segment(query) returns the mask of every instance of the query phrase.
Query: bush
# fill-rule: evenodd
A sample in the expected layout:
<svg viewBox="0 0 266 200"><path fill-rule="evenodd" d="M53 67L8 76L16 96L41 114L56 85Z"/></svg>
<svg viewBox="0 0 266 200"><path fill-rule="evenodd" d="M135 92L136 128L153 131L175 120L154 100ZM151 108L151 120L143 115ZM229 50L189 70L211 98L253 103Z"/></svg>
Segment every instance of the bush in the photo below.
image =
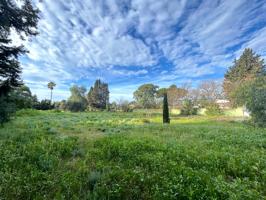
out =
<svg viewBox="0 0 266 200"><path fill-rule="evenodd" d="M82 103L84 102L74 101L68 101L67 104L67 109L71 111L72 112L80 112L85 111L86 107L86 104Z"/></svg>
<svg viewBox="0 0 266 200"><path fill-rule="evenodd" d="M43 100L35 105L34 108L38 110L47 110L54 109L54 105L50 103L52 102L51 101L46 99L44 100Z"/></svg>
<svg viewBox="0 0 266 200"><path fill-rule="evenodd" d="M192 101L190 100L185 100L183 103L183 105L181 109L180 115L188 116L189 115L197 115L197 108L194 106Z"/></svg>
<svg viewBox="0 0 266 200"><path fill-rule="evenodd" d="M221 109L217 103L210 103L206 106L206 110L205 114L209 116L214 116L221 115L223 113Z"/></svg>
<svg viewBox="0 0 266 200"><path fill-rule="evenodd" d="M248 90L247 94L246 105L247 109L251 112L251 116L254 123L259 126L264 127L266 127L266 76L259 78L253 83L251 85Z"/></svg>

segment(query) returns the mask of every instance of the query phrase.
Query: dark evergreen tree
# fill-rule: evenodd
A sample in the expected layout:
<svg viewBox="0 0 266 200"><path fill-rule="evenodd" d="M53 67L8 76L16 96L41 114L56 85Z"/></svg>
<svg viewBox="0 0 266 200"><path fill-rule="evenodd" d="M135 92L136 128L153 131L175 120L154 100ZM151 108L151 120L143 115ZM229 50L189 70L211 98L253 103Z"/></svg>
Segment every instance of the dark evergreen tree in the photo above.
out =
<svg viewBox="0 0 266 200"><path fill-rule="evenodd" d="M169 113L168 102L167 93L164 93L163 102L163 123L170 123Z"/></svg>
<svg viewBox="0 0 266 200"><path fill-rule="evenodd" d="M100 81L102 80L96 80L94 84L94 87L91 87L87 96L88 103L90 107L100 109L107 109L109 102L109 93L108 84L103 82Z"/></svg>
<svg viewBox="0 0 266 200"><path fill-rule="evenodd" d="M1 116L0 123L6 122L10 118L11 114L14 109L6 109L12 107L12 104L9 105L10 101L9 96L11 91L22 84L20 77L21 70L18 58L19 55L26 53L26 49L22 46L16 46L12 44L12 40L10 38L11 30L15 30L20 36L22 40L26 38L24 37L35 35L37 34L38 10L33 8L30 0L21 0L22 6L17 6L16 2L12 0L0 0L0 95L1 101L0 107L4 106L0 110L0 114Z"/></svg>
<svg viewBox="0 0 266 200"><path fill-rule="evenodd" d="M14 1L10 0L1 0L0 3L0 95L6 95L15 87L19 86L21 83L20 77L21 69L18 60L18 56L27 52L23 46L16 46L12 45L12 40L10 39L11 29L14 29L21 37L22 40L26 36L37 35L37 30L36 32L38 17L38 10L34 9L32 5L30 0L22 0L22 6L18 7Z"/></svg>
<svg viewBox="0 0 266 200"><path fill-rule="evenodd" d="M233 67L232 65L225 74L223 86L224 91L227 97L228 97L234 104L236 100L234 96L235 90L236 92L243 82L244 83L248 81L251 81L261 76L266 74L266 69L264 64L264 60L251 49L247 48L249 49L245 49L243 53L238 60L236 60L235 59Z"/></svg>

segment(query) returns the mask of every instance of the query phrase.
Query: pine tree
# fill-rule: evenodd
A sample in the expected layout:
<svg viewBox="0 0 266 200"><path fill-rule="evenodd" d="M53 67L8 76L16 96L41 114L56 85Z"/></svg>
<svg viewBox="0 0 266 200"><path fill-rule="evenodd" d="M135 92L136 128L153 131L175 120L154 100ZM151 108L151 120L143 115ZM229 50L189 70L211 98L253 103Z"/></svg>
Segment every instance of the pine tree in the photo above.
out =
<svg viewBox="0 0 266 200"><path fill-rule="evenodd" d="M244 83L248 81L251 81L261 76L266 74L266 70L265 68L264 61L260 56L255 54L252 49L249 49L249 48L244 50L243 54L241 55L239 59L234 61L234 65L229 68L225 75L223 86L224 91L226 95L234 104L235 101L234 96L235 90L236 92L243 82Z"/></svg>
<svg viewBox="0 0 266 200"><path fill-rule="evenodd" d="M12 45L12 40L10 39L11 29L14 29L21 37L22 40L26 36L37 35L36 27L37 29L38 15L38 10L34 9L32 5L30 0L23 0L21 7L18 7L14 1L8 0L1 0L0 5L0 95L7 95L13 88L17 87L22 84L20 77L21 70L20 65L18 61L18 56L27 52L23 46L16 46Z"/></svg>
<svg viewBox="0 0 266 200"><path fill-rule="evenodd" d="M4 122L8 121L11 115L16 110L12 108L15 106L11 104L9 96L13 89L23 84L20 78L21 71L22 71L18 60L18 56L22 54L26 53L26 49L22 46L16 46L12 44L12 40L10 38L11 30L15 30L19 34L21 39L25 39L25 37L32 36L37 34L38 10L33 8L30 0L21 0L22 6L17 6L16 2L12 0L1 0L0 3L0 97L1 101L0 106L0 125Z"/></svg>
<svg viewBox="0 0 266 200"><path fill-rule="evenodd" d="M169 112L168 104L167 93L164 93L163 102L163 123L170 123Z"/></svg>

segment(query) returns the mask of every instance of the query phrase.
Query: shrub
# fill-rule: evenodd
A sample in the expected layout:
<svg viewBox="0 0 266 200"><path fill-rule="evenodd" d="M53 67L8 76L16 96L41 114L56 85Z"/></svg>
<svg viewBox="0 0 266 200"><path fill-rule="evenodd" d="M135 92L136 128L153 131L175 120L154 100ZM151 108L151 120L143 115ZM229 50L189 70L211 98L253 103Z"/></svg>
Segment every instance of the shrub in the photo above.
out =
<svg viewBox="0 0 266 200"><path fill-rule="evenodd" d="M41 101L33 107L38 110L49 110L54 108L54 106L52 103L51 105L51 101L46 99Z"/></svg>
<svg viewBox="0 0 266 200"><path fill-rule="evenodd" d="M251 116L253 121L256 125L263 127L266 127L266 76L259 78L253 83L251 85L248 90L247 95L248 93L246 100L246 105L247 109L251 112Z"/></svg>
<svg viewBox="0 0 266 200"><path fill-rule="evenodd" d="M85 111L86 107L86 104L80 101L68 101L67 104L67 109L71 111L72 112L80 112Z"/></svg>
<svg viewBox="0 0 266 200"><path fill-rule="evenodd" d="M183 105L181 109L180 115L186 115L184 116L193 115L197 115L197 108L196 108L191 100L185 100L183 103Z"/></svg>
<svg viewBox="0 0 266 200"><path fill-rule="evenodd" d="M213 116L220 115L223 113L221 109L217 103L210 103L206 106L206 110L205 114L209 116Z"/></svg>

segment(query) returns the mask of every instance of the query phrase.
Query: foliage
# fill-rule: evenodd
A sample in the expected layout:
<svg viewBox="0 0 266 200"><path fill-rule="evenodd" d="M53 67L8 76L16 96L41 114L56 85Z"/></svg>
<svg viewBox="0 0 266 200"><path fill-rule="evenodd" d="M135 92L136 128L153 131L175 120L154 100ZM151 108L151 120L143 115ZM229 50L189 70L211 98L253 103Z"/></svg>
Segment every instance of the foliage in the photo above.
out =
<svg viewBox="0 0 266 200"><path fill-rule="evenodd" d="M167 93L164 94L163 103L163 123L170 123L169 112L168 104L168 100L167 95L168 97Z"/></svg>
<svg viewBox="0 0 266 200"><path fill-rule="evenodd" d="M134 98L139 105L143 108L152 108L156 107L156 97L158 86L151 84L143 84L145 85L141 85L134 93Z"/></svg>
<svg viewBox="0 0 266 200"><path fill-rule="evenodd" d="M188 95L188 91L186 89L180 88L179 88L175 85L171 85L167 90L167 94L169 105L170 106L173 108L174 107L179 107L183 99Z"/></svg>
<svg viewBox="0 0 266 200"><path fill-rule="evenodd" d="M181 109L180 115L188 116L189 115L197 115L197 109L194 105L192 101L193 100L187 99L185 101L184 99L183 105Z"/></svg>
<svg viewBox="0 0 266 200"><path fill-rule="evenodd" d="M249 112L250 110L253 121L259 126L263 126L266 127L266 76L256 79L252 85L251 86L248 91L248 97L246 101L246 106L248 110Z"/></svg>
<svg viewBox="0 0 266 200"><path fill-rule="evenodd" d="M4 123L10 120L10 119L13 115L15 112L15 104L10 102L10 98L6 96L2 95L1 97L0 95L0 125L4 125L2 124Z"/></svg>
<svg viewBox="0 0 266 200"><path fill-rule="evenodd" d="M88 93L87 98L89 106L93 108L102 109L107 109L107 105L109 104L109 93L108 84L103 82L100 81L102 80L96 80L94 84L94 87L91 87Z"/></svg>
<svg viewBox="0 0 266 200"><path fill-rule="evenodd" d="M217 100L222 98L223 96L222 91L222 87L220 83L220 82L215 81L211 80L206 80L208 81L203 81L199 84L198 91L199 89L200 98L201 102L204 102L208 104L210 103L212 104Z"/></svg>
<svg viewBox="0 0 266 200"><path fill-rule="evenodd" d="M25 36L37 35L36 29L38 18L38 11L32 7L30 0L22 0L22 6L18 7L13 1L7 0L1 0L0 11L0 97L1 101L0 110L0 123L7 122L14 111L14 105L10 101L10 92L15 88L21 85L22 83L20 79L21 69L18 59L19 55L26 53L26 49L22 46L15 46L13 41L10 38L11 34L11 30L15 30L17 34L19 34L23 40Z"/></svg>
<svg viewBox="0 0 266 200"><path fill-rule="evenodd" d="M54 106L51 102L51 101L47 99L43 99L45 100L42 100L36 104L35 104L34 108L38 110L49 110L54 108Z"/></svg>
<svg viewBox="0 0 266 200"><path fill-rule="evenodd" d="M253 122L259 126L266 126L266 76L262 76L254 80L244 83L234 92L234 96L236 100L237 104L244 105L246 106L248 111L252 113L251 114Z"/></svg>
<svg viewBox="0 0 266 200"><path fill-rule="evenodd" d="M265 152L266 136L266 130L261 128L255 128L236 122L217 120L202 116L172 118L169 127L161 124L161 115L154 114L147 119L145 113L99 112L77 113L45 111L23 110L12 123L5 124L4 128L0 128L0 195L2 199L265 199L266 156Z"/></svg>
<svg viewBox="0 0 266 200"><path fill-rule="evenodd" d="M67 101L67 107L70 111L74 112L78 112L83 111L85 110L87 106L87 102L85 96L86 89L84 87L80 87L75 85L70 88L71 95Z"/></svg>
<svg viewBox="0 0 266 200"><path fill-rule="evenodd" d="M118 102L118 106L117 104L119 110L121 110L123 112L132 112L133 110L130 106L130 102L126 100L122 99L121 98Z"/></svg>
<svg viewBox="0 0 266 200"><path fill-rule="evenodd" d="M47 86L51 91L50 100L52 104L52 94L53 96L52 92L54 88L56 85L54 82L49 82Z"/></svg>
<svg viewBox="0 0 266 200"><path fill-rule="evenodd" d="M57 110L61 110L62 111L67 110L67 101L65 100L61 100L63 101L57 102L54 103L56 111Z"/></svg>
<svg viewBox="0 0 266 200"><path fill-rule="evenodd" d="M20 76L21 70L18 58L19 55L26 53L26 51L23 46L14 46L10 38L11 30L15 30L21 37L21 40L25 38L21 36L28 36L35 35L38 33L36 32L38 17L38 10L34 9L32 5L30 0L23 0L21 7L16 6L15 2L8 0L1 0L0 23L0 61L1 65L0 72L0 95L6 95L15 87L19 86L21 83Z"/></svg>
<svg viewBox="0 0 266 200"><path fill-rule="evenodd" d="M15 107L17 110L21 109L32 108L38 104L38 100L36 95L32 95L31 91L30 91L29 87L23 85L19 87L14 89L11 93L10 98L15 105Z"/></svg>
<svg viewBox="0 0 266 200"><path fill-rule="evenodd" d="M230 67L228 71L226 72L223 85L224 92L234 105L237 105L237 101L236 97L235 92L241 88L243 88L241 84L246 84L246 83L266 74L266 70L265 66L264 61L260 56L255 54L252 49L245 49L243 53L240 57L239 59L234 61L234 65Z"/></svg>
<svg viewBox="0 0 266 200"><path fill-rule="evenodd" d="M215 116L223 114L222 110L221 109L217 103L213 102L214 103L209 103L206 107L206 109L205 114L209 116Z"/></svg>

